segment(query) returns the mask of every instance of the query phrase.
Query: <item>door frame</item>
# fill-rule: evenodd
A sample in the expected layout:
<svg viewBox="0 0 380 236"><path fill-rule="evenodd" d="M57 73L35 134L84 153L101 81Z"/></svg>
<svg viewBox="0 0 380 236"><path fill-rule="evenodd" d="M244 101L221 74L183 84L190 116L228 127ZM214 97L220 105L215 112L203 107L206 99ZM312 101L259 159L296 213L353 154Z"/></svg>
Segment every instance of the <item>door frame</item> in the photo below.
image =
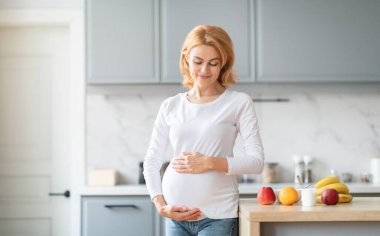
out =
<svg viewBox="0 0 380 236"><path fill-rule="evenodd" d="M85 95L86 85L85 87L84 38L84 15L83 10L40 9L13 9L11 10L0 10L0 26L67 26L69 30L69 43L70 51L69 55L70 63L69 65L70 69L69 77L70 91L70 114L69 118L70 136L70 150L69 152L71 164L70 187L71 195L70 199L71 211L70 215L71 219L71 236L80 236L81 228L81 217L79 188L85 185Z"/></svg>

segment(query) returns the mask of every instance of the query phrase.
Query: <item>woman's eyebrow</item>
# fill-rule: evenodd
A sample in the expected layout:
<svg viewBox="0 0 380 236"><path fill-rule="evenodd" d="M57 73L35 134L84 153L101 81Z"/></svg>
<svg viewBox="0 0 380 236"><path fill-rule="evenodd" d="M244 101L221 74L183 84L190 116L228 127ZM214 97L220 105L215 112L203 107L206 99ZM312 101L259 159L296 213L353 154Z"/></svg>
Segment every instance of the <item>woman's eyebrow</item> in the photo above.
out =
<svg viewBox="0 0 380 236"><path fill-rule="evenodd" d="M197 59L204 60L203 58L197 56L193 56ZM218 58L214 58L212 59L208 60L210 61L217 60L221 60Z"/></svg>

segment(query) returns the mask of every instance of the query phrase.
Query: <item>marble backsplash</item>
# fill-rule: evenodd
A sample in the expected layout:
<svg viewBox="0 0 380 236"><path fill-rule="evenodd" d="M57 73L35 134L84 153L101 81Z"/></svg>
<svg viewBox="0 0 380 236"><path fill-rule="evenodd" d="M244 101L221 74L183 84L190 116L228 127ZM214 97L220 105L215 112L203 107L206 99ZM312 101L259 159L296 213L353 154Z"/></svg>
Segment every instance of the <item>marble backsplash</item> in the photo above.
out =
<svg viewBox="0 0 380 236"><path fill-rule="evenodd" d="M260 129L267 162L279 162L279 177L282 182L293 182L294 165L292 155L310 155L313 159L312 167L313 178L317 179L326 175L333 169L339 174L349 172L353 174L354 181L358 181L361 173L370 171L370 160L374 157L380 157L380 84L375 82L370 84L354 84L258 85L251 85L239 86L232 88L249 94L254 98L287 98L290 102L256 102L255 105L259 121ZM143 160L149 142L154 120L161 102L166 98L184 90L179 85L160 85L159 88L129 87L109 89L105 92L96 88L89 91L87 97L87 152L86 157L87 171L94 168L115 168L119 173L119 184L134 184L138 182L139 162ZM242 149L238 139L234 153L241 153ZM168 161L172 156L169 149L166 156ZM251 176L257 181L261 181L261 176Z"/></svg>

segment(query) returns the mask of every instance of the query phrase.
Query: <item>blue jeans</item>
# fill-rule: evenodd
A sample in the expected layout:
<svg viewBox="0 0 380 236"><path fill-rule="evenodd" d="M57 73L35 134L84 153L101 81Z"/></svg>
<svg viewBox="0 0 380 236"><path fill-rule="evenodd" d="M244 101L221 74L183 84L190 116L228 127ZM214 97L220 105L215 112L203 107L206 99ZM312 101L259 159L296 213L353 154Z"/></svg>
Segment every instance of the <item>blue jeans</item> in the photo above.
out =
<svg viewBox="0 0 380 236"><path fill-rule="evenodd" d="M237 222L237 218L221 219L213 219L205 218L198 221L177 221L170 219L166 219L166 236L232 236L235 230Z"/></svg>

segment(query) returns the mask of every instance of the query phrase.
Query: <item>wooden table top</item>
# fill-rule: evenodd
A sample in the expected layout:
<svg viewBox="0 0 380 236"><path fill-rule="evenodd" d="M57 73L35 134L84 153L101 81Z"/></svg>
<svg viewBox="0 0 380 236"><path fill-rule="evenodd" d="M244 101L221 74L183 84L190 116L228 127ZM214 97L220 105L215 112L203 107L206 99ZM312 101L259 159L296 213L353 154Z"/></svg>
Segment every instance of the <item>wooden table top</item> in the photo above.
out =
<svg viewBox="0 0 380 236"><path fill-rule="evenodd" d="M276 203L272 205L260 205L256 199L240 199L239 210L240 217L246 217L249 221L260 222L303 222L310 221L308 222L323 221L380 221L380 197L355 197L351 203L342 203L335 205L330 205L318 204L312 207L303 207L300 202L290 206L287 206Z"/></svg>

